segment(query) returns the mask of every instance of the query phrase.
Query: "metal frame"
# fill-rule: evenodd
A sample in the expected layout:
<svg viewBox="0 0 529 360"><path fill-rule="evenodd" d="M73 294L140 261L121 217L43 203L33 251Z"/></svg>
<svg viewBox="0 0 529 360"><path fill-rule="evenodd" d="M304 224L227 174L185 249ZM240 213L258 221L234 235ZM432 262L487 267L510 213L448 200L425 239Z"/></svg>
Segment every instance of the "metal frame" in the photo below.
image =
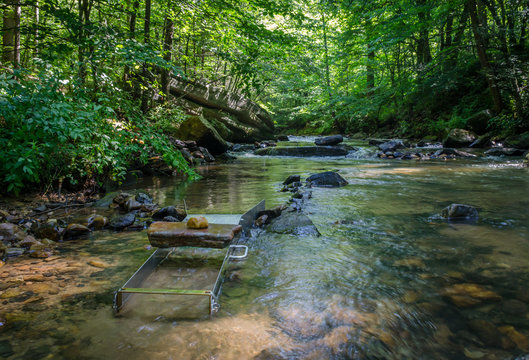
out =
<svg viewBox="0 0 529 360"><path fill-rule="evenodd" d="M209 297L210 316L219 310L220 306L218 298L219 298L226 268L227 263L231 260L242 260L246 258L248 254L248 247L245 245L229 245L215 282L211 290L164 289L141 288L141 285L145 280L168 256L172 252L174 248L164 249L160 248L156 249L144 263L120 289L116 291L113 304L114 314L118 315L132 295L137 294L172 295L182 295L205 296ZM243 233L248 233L256 217L257 213L265 209L265 200L263 200L250 210L241 216L239 223L243 228ZM243 255L232 255L237 249L244 249Z"/></svg>

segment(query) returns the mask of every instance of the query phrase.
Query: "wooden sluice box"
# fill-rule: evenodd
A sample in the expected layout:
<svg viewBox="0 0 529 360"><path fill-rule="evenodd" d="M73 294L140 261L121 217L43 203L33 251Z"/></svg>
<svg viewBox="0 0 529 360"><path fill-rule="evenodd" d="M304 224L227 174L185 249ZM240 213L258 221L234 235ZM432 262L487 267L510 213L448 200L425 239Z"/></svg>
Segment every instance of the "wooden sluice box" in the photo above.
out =
<svg viewBox="0 0 529 360"><path fill-rule="evenodd" d="M195 318L203 312L202 307L209 307L209 314L213 315L220 308L219 299L226 269L229 262L247 258L248 246L237 243L248 234L257 214L265 209L264 200L242 215L205 214L209 224L208 229L187 229L185 221L179 223L155 222L148 228L148 234L151 245L157 248L133 275L115 294L113 307L115 315L121 315L130 312L178 313L179 317Z"/></svg>

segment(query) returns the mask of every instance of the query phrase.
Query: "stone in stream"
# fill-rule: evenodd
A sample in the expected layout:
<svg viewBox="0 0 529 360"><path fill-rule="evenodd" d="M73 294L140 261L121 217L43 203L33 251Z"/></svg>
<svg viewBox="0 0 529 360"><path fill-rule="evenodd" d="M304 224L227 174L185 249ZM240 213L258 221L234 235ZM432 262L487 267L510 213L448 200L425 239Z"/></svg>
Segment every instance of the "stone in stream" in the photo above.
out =
<svg viewBox="0 0 529 360"><path fill-rule="evenodd" d="M443 209L441 215L445 218L453 220L478 219L478 212L476 208L468 205L460 204L452 204L447 207Z"/></svg>
<svg viewBox="0 0 529 360"><path fill-rule="evenodd" d="M62 230L59 226L56 221L49 221L45 223L38 225L37 229L34 231L35 235L39 238L46 238L55 241L59 240L62 234Z"/></svg>
<svg viewBox="0 0 529 360"><path fill-rule="evenodd" d="M79 237L87 234L91 232L91 230L87 227L80 224L72 224L68 225L64 232L64 237L65 239L69 239Z"/></svg>
<svg viewBox="0 0 529 360"><path fill-rule="evenodd" d="M197 216L199 217L192 217L187 221L186 225L188 229L205 229L209 226L208 222L206 218L202 216Z"/></svg>
<svg viewBox="0 0 529 360"><path fill-rule="evenodd" d="M500 331L489 321L480 319L475 319L469 321L467 325L479 338L486 346L498 347L501 348L502 346L502 335Z"/></svg>
<svg viewBox="0 0 529 360"><path fill-rule="evenodd" d="M332 146L337 145L342 142L343 142L343 136L341 135L331 135L333 136L320 137L315 139L314 143L318 146Z"/></svg>
<svg viewBox="0 0 529 360"><path fill-rule="evenodd" d="M254 225L257 227L261 227L265 225L268 221L269 217L265 214L260 216L255 220Z"/></svg>
<svg viewBox="0 0 529 360"><path fill-rule="evenodd" d="M132 197L132 194L123 192L121 193L120 193L113 198L113 203L114 203L120 206L123 206L128 199Z"/></svg>
<svg viewBox="0 0 529 360"><path fill-rule="evenodd" d="M393 152L398 149L401 149L406 147L403 141L401 140L391 140L378 145L379 149L383 151L384 152L389 152L387 151Z"/></svg>
<svg viewBox="0 0 529 360"><path fill-rule="evenodd" d="M288 185L295 182L299 182L300 180L300 175L291 175L287 177L283 183L283 185Z"/></svg>
<svg viewBox="0 0 529 360"><path fill-rule="evenodd" d="M298 211L294 211L290 212L285 212L275 219L267 226L266 230L270 232L282 234L304 235L315 236L319 236L320 234L310 218L302 212Z"/></svg>
<svg viewBox="0 0 529 360"><path fill-rule="evenodd" d="M135 220L135 213L132 213L134 212L123 215L118 215L112 218L108 226L114 230L121 230L133 224Z"/></svg>
<svg viewBox="0 0 529 360"><path fill-rule="evenodd" d="M464 283L460 284L455 284L444 289L443 294L449 298L451 302L458 307L463 308L474 307L480 305L485 302L495 302L501 300L501 296L494 292L485 288L481 285L469 283Z"/></svg>
<svg viewBox="0 0 529 360"><path fill-rule="evenodd" d="M142 203L141 203L133 198L129 198L122 207L128 212L135 211L133 210L138 210L142 208Z"/></svg>
<svg viewBox="0 0 529 360"><path fill-rule="evenodd" d="M209 224L208 229L189 229L185 223L180 223L154 222L149 228L147 232L151 246L164 248L168 247L189 246L213 248L222 248L227 246L242 229L241 225L219 224Z"/></svg>
<svg viewBox="0 0 529 360"><path fill-rule="evenodd" d="M476 135L471 132L467 130L461 129L452 129L443 141L443 146L448 147L467 147L476 140Z"/></svg>
<svg viewBox="0 0 529 360"><path fill-rule="evenodd" d="M288 135L278 135L277 137L276 135L276 140L279 141L289 141L289 139Z"/></svg>
<svg viewBox="0 0 529 360"><path fill-rule="evenodd" d="M167 216L170 216L176 218L180 221L182 221L187 215L185 211L185 210L177 208L174 206L169 206L160 209L153 214L152 218L156 220L160 220Z"/></svg>
<svg viewBox="0 0 529 360"><path fill-rule="evenodd" d="M344 156L348 154L348 152L344 147L338 146L306 146L296 147L292 146L290 147L270 147L256 150L255 153L256 155L265 156L282 156L305 157L319 157L340 156Z"/></svg>
<svg viewBox="0 0 529 360"><path fill-rule="evenodd" d="M508 148L496 147L490 149L484 152L486 153L483 154L490 156L521 156L524 154L524 150L520 149L512 148Z"/></svg>
<svg viewBox="0 0 529 360"><path fill-rule="evenodd" d="M432 157L439 157L443 155L450 155L462 157L473 158L478 157L475 155L470 153L455 149L449 148L445 148L438 150L432 154Z"/></svg>
<svg viewBox="0 0 529 360"><path fill-rule="evenodd" d="M306 179L307 183L311 182L311 185L319 187L339 187L347 185L348 183L344 178L337 173L332 171L328 171L321 173L315 174Z"/></svg>
<svg viewBox="0 0 529 360"><path fill-rule="evenodd" d="M153 202L153 200L148 194L144 193L139 193L135 196L135 200L142 204L152 204Z"/></svg>
<svg viewBox="0 0 529 360"><path fill-rule="evenodd" d="M521 134L512 136L507 138L505 141L505 145L509 147L521 149L529 149L529 132L526 132Z"/></svg>

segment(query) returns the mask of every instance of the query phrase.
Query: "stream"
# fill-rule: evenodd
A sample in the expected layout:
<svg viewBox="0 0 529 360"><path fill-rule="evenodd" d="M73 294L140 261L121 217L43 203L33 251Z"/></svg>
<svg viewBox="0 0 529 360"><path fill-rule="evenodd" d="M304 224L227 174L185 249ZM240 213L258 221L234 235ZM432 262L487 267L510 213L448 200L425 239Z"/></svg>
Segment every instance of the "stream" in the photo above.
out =
<svg viewBox="0 0 529 360"><path fill-rule="evenodd" d="M516 161L491 159L436 161L413 161L343 158L281 158L236 154L239 159L223 164L204 165L197 170L204 178L192 183L175 178L145 177L132 188L148 192L161 207L185 202L191 213L241 214L264 198L268 208L287 202L291 194L279 191L286 176L299 173L303 179L317 172L337 170L350 184L340 188L312 188L312 197L303 208L322 236L266 233L263 229L252 229L247 260L230 266L220 299L220 311L211 319L206 315L190 316L204 305L194 299L175 305L175 299L160 296L135 303L135 310L114 318L112 311L113 294L151 254L146 232L94 232L89 239L64 242L60 248L60 257L46 261L26 258L15 266L50 275L51 283L35 281L24 291L0 298L4 306L25 302L21 310L9 310L10 329L0 331L0 359L476 359L525 359L529 351L529 170ZM475 284L497 295L471 307L457 306L445 293L456 284ZM477 207L480 217L476 223L449 223L438 215L450 203L468 204ZM159 275L166 281L198 271L209 277L210 270L176 268Z"/></svg>

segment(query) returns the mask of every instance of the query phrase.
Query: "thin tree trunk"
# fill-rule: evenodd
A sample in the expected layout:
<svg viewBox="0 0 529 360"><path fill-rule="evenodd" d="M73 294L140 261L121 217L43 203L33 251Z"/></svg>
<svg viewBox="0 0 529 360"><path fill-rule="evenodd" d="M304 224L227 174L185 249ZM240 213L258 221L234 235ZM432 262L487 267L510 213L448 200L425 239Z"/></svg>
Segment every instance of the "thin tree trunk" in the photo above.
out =
<svg viewBox="0 0 529 360"><path fill-rule="evenodd" d="M20 29L21 11L21 7L20 0L14 0L16 1L15 6L15 27L14 32L15 30L14 37L14 68L17 69L20 67L20 46L21 38Z"/></svg>
<svg viewBox="0 0 529 360"><path fill-rule="evenodd" d="M149 97L150 96L148 75L147 64L143 64L143 80L145 83L145 88L142 94L141 109L144 114L148 111ZM150 32L151 10L151 0L145 0L145 7L144 30L144 43L149 45L150 41Z"/></svg>
<svg viewBox="0 0 529 360"><path fill-rule="evenodd" d="M167 62L171 61L172 50L173 46L174 26L174 22L170 17L166 17L165 22L165 28L163 50L163 57ZM161 81L162 91L165 97L169 95L170 73L170 69L163 69L162 74Z"/></svg>
<svg viewBox="0 0 529 360"><path fill-rule="evenodd" d="M35 45L34 52L34 57L38 57L39 53L39 28L40 14L39 1L37 0L35 6L35 19L34 40L34 47Z"/></svg>
<svg viewBox="0 0 529 360"><path fill-rule="evenodd" d="M497 113L501 112L503 106L500 92L494 76L493 70L488 59L484 40L481 33L482 29L479 20L476 7L476 0L468 0L469 15L470 15L472 31L474 36L477 53L481 65L485 73L491 95L494 105L494 109Z"/></svg>
<svg viewBox="0 0 529 360"><path fill-rule="evenodd" d="M16 19L15 21L16 13L14 6L15 6L15 0L6 0L5 3L6 7L4 11L3 18L3 42L2 61L5 63L14 63L15 56L14 55L15 35Z"/></svg>
<svg viewBox="0 0 529 360"><path fill-rule="evenodd" d="M324 43L324 47L325 69L325 78L326 86L329 98L330 100L332 96L331 94L330 79L329 57L328 54L327 33L326 23L324 11L321 12L322 20L323 37Z"/></svg>

